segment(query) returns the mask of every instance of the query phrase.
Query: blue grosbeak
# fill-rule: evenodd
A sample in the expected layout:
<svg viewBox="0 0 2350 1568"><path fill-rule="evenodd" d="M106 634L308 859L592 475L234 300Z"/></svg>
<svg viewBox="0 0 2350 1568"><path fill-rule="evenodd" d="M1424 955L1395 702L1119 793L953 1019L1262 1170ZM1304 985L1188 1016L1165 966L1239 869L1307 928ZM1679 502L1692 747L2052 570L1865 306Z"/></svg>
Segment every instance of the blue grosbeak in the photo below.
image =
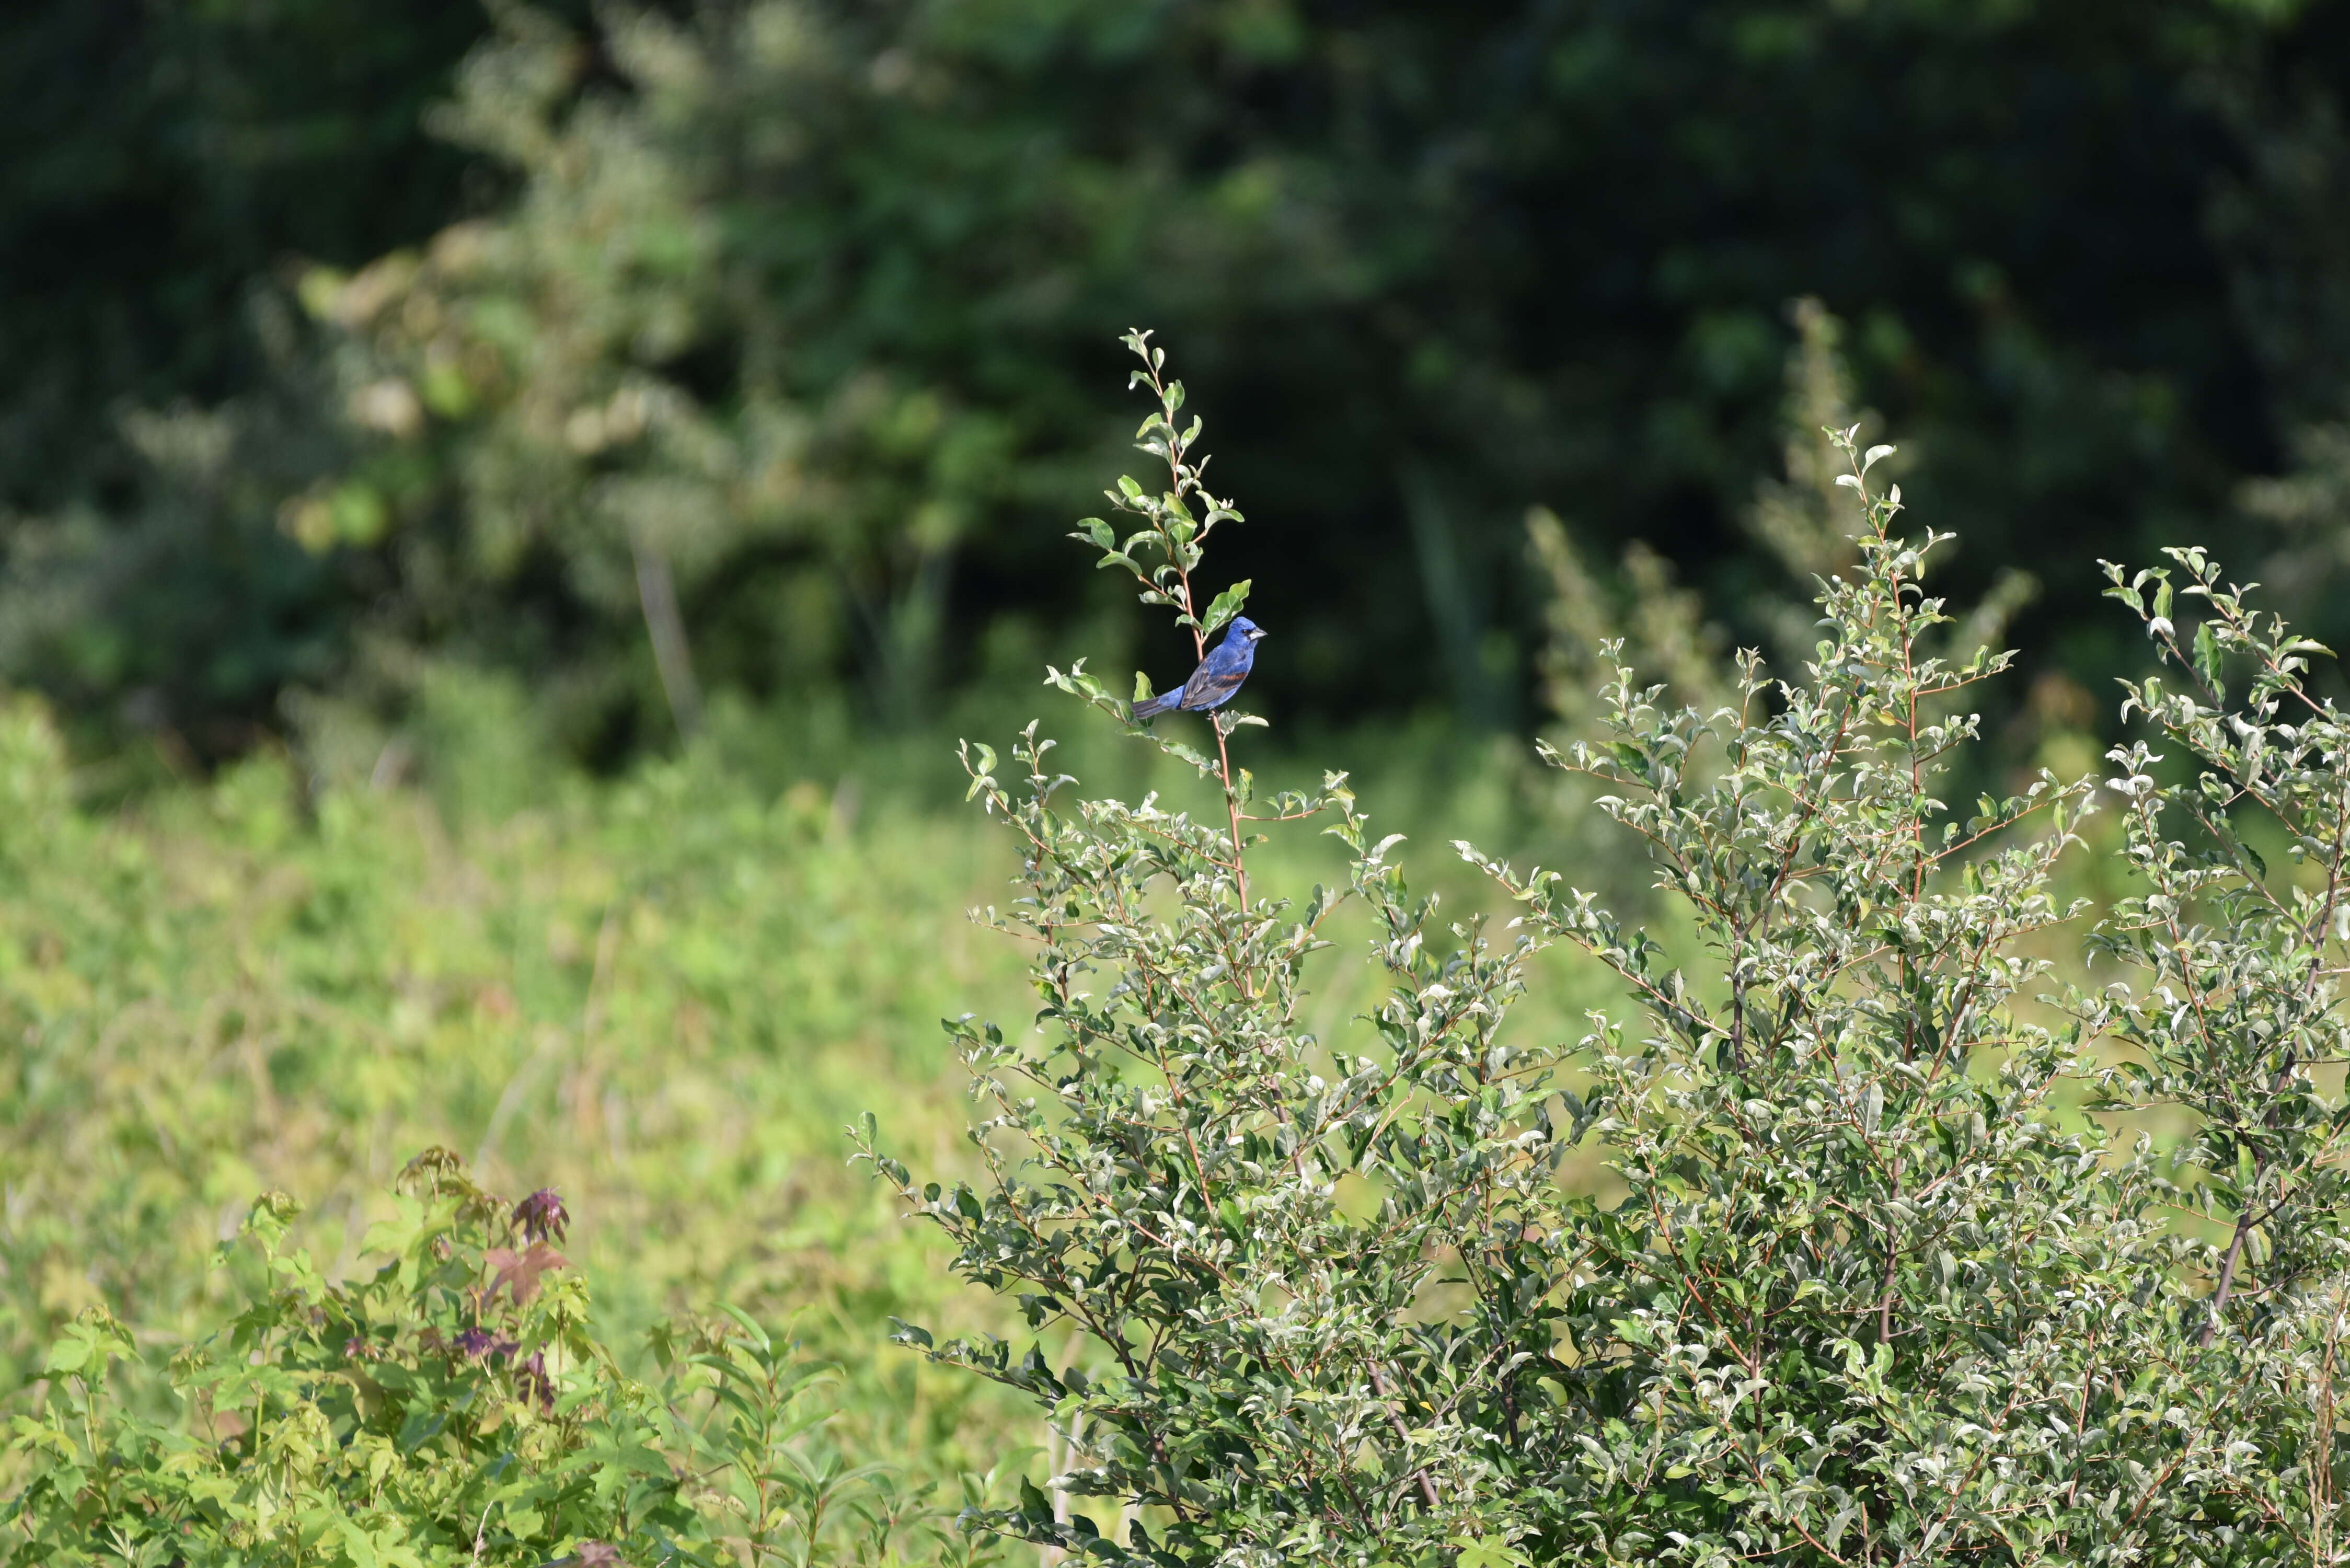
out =
<svg viewBox="0 0 2350 1568"><path fill-rule="evenodd" d="M1181 688L1133 704L1132 716L1136 722L1146 722L1167 711L1205 711L1222 706L1236 693L1253 669L1255 644L1267 634L1245 617L1234 617L1219 644L1205 657Z"/></svg>

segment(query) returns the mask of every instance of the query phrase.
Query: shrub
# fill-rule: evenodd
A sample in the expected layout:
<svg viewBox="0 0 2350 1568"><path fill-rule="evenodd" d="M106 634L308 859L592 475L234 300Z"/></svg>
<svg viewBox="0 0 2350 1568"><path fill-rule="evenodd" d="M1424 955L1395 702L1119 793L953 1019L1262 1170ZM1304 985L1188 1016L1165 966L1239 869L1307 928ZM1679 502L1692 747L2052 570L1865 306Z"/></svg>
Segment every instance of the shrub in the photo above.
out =
<svg viewBox="0 0 2350 1568"><path fill-rule="evenodd" d="M293 1238L342 1278L407 1157L434 1144L463 1150L483 1185L504 1191L558 1186L583 1218L565 1250L590 1284L609 1341L632 1350L658 1320L727 1299L771 1322L800 1314L806 1337L848 1371L848 1424L921 1451L917 1467L947 1481L1002 1449L1007 1399L973 1407L947 1374L867 1352L887 1313L930 1312L944 1292L934 1238L910 1232L865 1178L841 1167L839 1127L879 1094L941 1138L961 1127L955 1064L925 1027L971 996L1017 998L1021 961L958 919L1006 863L990 834L877 791L778 790L707 755L594 784L503 743L463 752L452 821L421 791L367 784L368 751L351 784L303 780L280 759L255 759L207 784L177 785L123 813L75 802L92 774L73 768L36 703L0 702L0 1185L11 1197L0 1234L0 1388L23 1388L78 1311L101 1303L150 1345L201 1338L238 1308L227 1278L205 1264L256 1191L299 1194ZM537 798L516 815L489 815L473 783L514 759Z"/></svg>
<svg viewBox="0 0 2350 1568"><path fill-rule="evenodd" d="M293 1201L275 1193L256 1202L241 1233L260 1276L228 1328L172 1357L167 1382L181 1408L172 1419L149 1418L117 1397L112 1364L140 1358L132 1335L102 1308L85 1312L47 1354L46 1402L13 1422L12 1451L26 1473L0 1537L8 1563L341 1564L546 1563L899 1562L939 1546L953 1563L979 1560L963 1541L936 1529L922 1493L899 1488L879 1466L850 1466L822 1441L824 1371L741 1313L657 1335L658 1384L629 1379L590 1332L587 1289L557 1248L569 1220L552 1190L509 1204L476 1187L452 1155L434 1149L414 1160L402 1177L398 1217L369 1235L380 1266L348 1284L330 1284L306 1251L286 1245Z"/></svg>
<svg viewBox="0 0 2350 1568"><path fill-rule="evenodd" d="M965 1523L1118 1563L2234 1563L2339 1562L2333 1385L2344 1316L2342 1100L2311 1075L2340 1056L2333 980L2342 954L2350 774L2335 711L2305 689L2306 644L2251 615L2199 554L2179 557L2213 615L2188 645L2173 633L2167 585L2141 613L2201 682L2192 697L2151 680L2130 693L2182 754L2166 775L2143 744L2121 752L2129 858L2148 882L2098 936L2140 979L2064 996L2049 968L2086 911L2054 888L2095 784L2045 775L1960 815L1933 792L1978 727L1962 704L2009 659L1963 644L1920 581L1941 536L1897 534L1900 501L1848 431L1834 433L1866 513L1851 566L1823 584L1817 643L1799 679L1773 680L1749 653L1718 709L1677 707L1615 659L1597 735L1547 754L1604 786L1598 807L1639 841L1699 938L1674 954L1551 871L1519 872L1459 846L1519 912L1509 935L1415 898L1345 784L1262 802L1230 745L1245 715L1215 714L1216 757L1137 728L1206 780L1208 810L1080 796L1032 724L1007 784L989 747L967 748L972 793L1023 850L1020 898L982 918L1032 942L1038 1031L1024 1037L967 1017L950 1025L973 1073L983 1180L920 1183L865 1125L859 1144L910 1208L947 1232L963 1276L1022 1306L1035 1343L902 1331L909 1344L1035 1399L1070 1444L1066 1474ZM1128 529L1089 519L1080 535L1173 615L1195 653L1247 595L1242 582L1201 607L1205 542L1239 514L1204 490L1180 386L1137 336L1158 408L1140 438L1170 478L1113 493ZM1623 1002L1574 1047L1525 1037L1507 1017L1541 950L1575 949L1619 981ZM1360 1029L1326 1038L1307 1004L1309 969L1335 906L1366 905L1388 994ZM1264 834L1309 821L1339 837L1352 861L1347 887L1284 898L1250 889L1245 857ZM2118 1137L2109 1116L2173 1107L2195 1122L2170 1147ZM2298 869L2272 876L2238 818L2252 807L2275 815ZM1130 726L1129 708L1080 665L1047 680ZM1570 1150L1605 1159L1596 1191L1557 1179ZM2220 678L2235 663L2253 677L2232 705ZM2217 1241L2179 1217L2187 1208L2221 1220ZM2116 582L2133 603L2161 573Z"/></svg>

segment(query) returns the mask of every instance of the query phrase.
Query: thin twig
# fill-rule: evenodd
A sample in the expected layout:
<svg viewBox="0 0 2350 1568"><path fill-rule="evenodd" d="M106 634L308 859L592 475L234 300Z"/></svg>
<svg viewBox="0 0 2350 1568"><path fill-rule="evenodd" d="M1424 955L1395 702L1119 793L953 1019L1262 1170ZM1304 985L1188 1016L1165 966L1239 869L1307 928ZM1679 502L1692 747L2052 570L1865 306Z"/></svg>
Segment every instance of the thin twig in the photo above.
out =
<svg viewBox="0 0 2350 1568"><path fill-rule="evenodd" d="M1409 1431L1399 1411L1384 1403L1388 1397L1388 1392L1376 1363L1368 1365L1368 1373L1375 1393L1379 1398L1400 1438L1409 1449ZM1431 1511L1439 1509L1439 1498L1426 1471L1423 1467L1415 1473L1425 1503Z"/></svg>

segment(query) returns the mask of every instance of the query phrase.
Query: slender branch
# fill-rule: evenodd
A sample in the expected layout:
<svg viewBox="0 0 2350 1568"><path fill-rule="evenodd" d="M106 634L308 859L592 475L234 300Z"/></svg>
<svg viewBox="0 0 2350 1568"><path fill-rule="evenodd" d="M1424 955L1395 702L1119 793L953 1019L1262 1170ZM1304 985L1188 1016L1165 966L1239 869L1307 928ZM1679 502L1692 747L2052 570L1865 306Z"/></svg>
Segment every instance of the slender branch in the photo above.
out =
<svg viewBox="0 0 2350 1568"><path fill-rule="evenodd" d="M636 528L629 529L629 542L641 607L661 688L681 739L691 741L700 726L702 711L702 695L692 665L690 647L669 563L657 547Z"/></svg>
<svg viewBox="0 0 2350 1568"><path fill-rule="evenodd" d="M2216 1337L2233 1287L2241 1255L2250 1231L2256 1222L2255 1209L2248 1194L2226 1250L2207 1319L2197 1341L2199 1348L2208 1348ZM2271 1106L2266 1121L2273 1121L2276 1096L2281 1094L2295 1065L2295 1056L2289 1051L2272 1080L2269 1092ZM2252 1176L2255 1190L2265 1168L2265 1157L2255 1154Z"/></svg>
<svg viewBox="0 0 2350 1568"><path fill-rule="evenodd" d="M1151 364L1147 375L1160 401L1167 442L1166 454L1175 504L1180 507L1186 490L1197 492L1209 507L1209 525L1215 521L1217 503L1201 485L1199 469L1186 466L1188 444L1175 425L1176 406L1156 364ZM1220 776L1228 809L1237 895L1243 912L1249 906L1238 794L1234 787L1226 730L1211 711L1210 718L1218 742ZM1201 621L1189 573L1179 556L1173 562L1180 587L1180 610L1190 621L1195 646L1195 660L1205 659L1207 628Z"/></svg>
<svg viewBox="0 0 2350 1568"><path fill-rule="evenodd" d="M1238 794L1233 784L1225 727L1211 717L1211 723L1217 737L1222 781L1228 810L1232 847L1232 867L1235 875L1237 894L1243 913L1250 908L1246 875L1243 858L1243 846Z"/></svg>
<svg viewBox="0 0 2350 1568"><path fill-rule="evenodd" d="M1388 1390L1377 1365L1373 1363L1368 1366L1368 1373L1375 1393L1381 1401L1399 1438L1409 1450L1409 1432L1400 1412L1384 1403L1388 1397ZM1426 1471L1423 1467L1415 1473L1425 1504L1432 1511L1440 1508L1439 1498Z"/></svg>

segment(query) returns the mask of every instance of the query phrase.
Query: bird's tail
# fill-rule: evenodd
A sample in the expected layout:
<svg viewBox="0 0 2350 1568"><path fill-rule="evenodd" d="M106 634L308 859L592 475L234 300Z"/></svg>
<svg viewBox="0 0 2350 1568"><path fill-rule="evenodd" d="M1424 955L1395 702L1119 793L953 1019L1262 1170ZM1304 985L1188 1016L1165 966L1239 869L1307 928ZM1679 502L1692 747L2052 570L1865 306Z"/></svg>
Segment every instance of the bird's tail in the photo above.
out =
<svg viewBox="0 0 2350 1568"><path fill-rule="evenodd" d="M1161 713L1174 709L1180 701L1182 691L1180 687L1173 691L1133 703L1132 717L1136 722L1146 722Z"/></svg>

